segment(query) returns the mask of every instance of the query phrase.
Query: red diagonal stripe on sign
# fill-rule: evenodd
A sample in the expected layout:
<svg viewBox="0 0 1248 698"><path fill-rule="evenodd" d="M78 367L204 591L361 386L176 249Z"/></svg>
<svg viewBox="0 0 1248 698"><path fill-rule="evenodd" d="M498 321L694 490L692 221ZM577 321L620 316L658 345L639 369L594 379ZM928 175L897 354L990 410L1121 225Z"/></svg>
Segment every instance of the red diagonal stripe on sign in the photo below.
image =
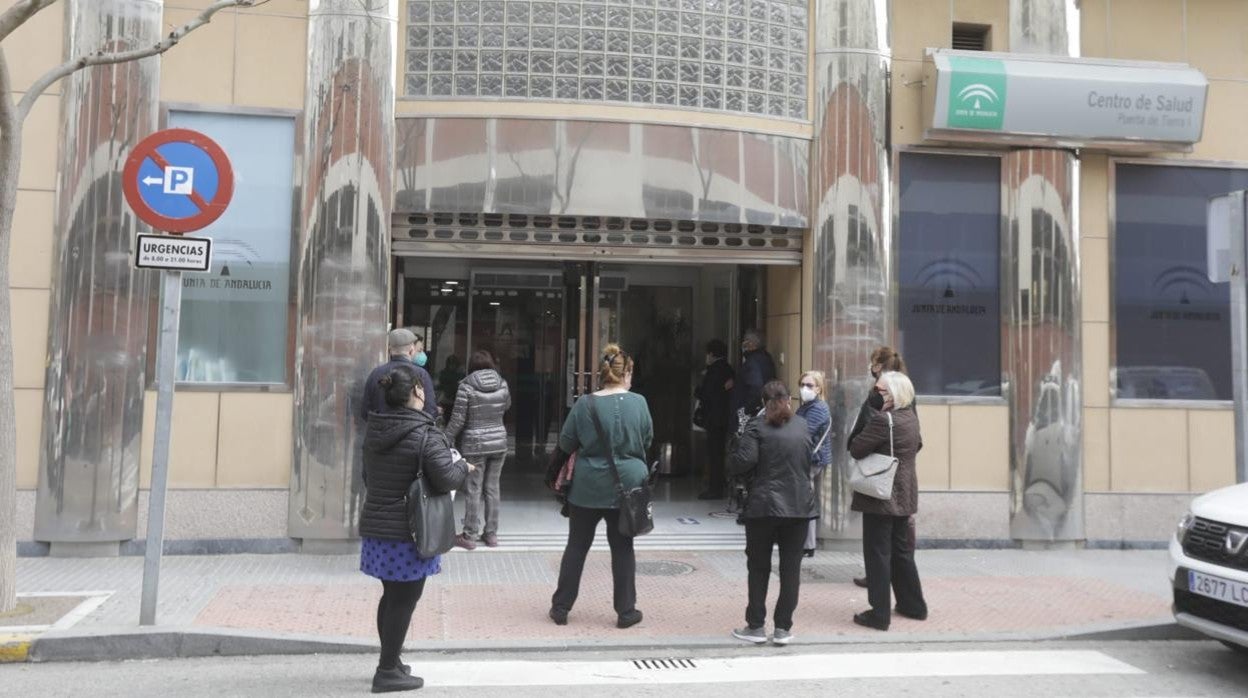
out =
<svg viewBox="0 0 1248 698"><path fill-rule="evenodd" d="M148 157L163 170L168 169L171 165L159 153L154 147ZM193 190L189 197L194 204L202 211L208 209L208 202L203 199L203 197Z"/></svg>

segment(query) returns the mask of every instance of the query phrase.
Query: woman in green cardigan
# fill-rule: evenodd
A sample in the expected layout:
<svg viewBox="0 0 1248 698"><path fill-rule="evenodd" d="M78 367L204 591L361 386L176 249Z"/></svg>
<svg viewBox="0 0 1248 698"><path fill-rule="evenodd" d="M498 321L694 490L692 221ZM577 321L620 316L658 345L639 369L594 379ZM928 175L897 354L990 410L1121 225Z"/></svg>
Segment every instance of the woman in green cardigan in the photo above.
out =
<svg viewBox="0 0 1248 698"><path fill-rule="evenodd" d="M575 467L568 499L569 534L549 615L556 624L564 626L577 597L585 561L596 534L597 524L605 519L611 558L617 628L628 628L642 621L642 612L636 608L634 539L619 534L618 525L620 509L619 495L607 456L610 448L625 491L639 486L647 476L646 455L653 438L653 424L645 397L630 392L634 360L616 344L606 346L599 367L600 390L577 401L565 421L559 439L559 449L565 453L576 453ZM596 411L610 443L603 443L594 425L592 411Z"/></svg>

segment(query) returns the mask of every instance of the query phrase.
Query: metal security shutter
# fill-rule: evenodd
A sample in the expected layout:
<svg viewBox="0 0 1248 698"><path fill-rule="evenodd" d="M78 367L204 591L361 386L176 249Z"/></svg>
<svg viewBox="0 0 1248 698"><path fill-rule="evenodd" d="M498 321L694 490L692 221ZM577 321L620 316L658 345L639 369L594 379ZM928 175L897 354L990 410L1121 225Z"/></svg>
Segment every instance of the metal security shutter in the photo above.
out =
<svg viewBox="0 0 1248 698"><path fill-rule="evenodd" d="M392 253L399 256L486 257L509 259L639 260L687 263L774 264L795 265L801 263L803 230L779 226L610 217L459 213L396 214L392 223Z"/></svg>

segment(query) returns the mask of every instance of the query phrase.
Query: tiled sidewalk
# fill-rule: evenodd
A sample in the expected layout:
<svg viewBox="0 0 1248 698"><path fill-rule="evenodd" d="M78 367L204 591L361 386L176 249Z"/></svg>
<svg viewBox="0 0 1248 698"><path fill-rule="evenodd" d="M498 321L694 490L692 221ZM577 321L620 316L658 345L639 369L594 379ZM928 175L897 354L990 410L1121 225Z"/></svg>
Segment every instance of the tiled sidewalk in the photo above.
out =
<svg viewBox="0 0 1248 698"><path fill-rule="evenodd" d="M825 552L804 562L801 598L793 629L803 641L818 642L1049 637L1170 622L1165 552L1155 551L919 551L918 562L932 615L923 623L896 617L887 637L852 624L850 615L866 607L866 593L849 582L862 569L858 554ZM744 554L737 552L687 552L639 551L638 600L647 617L639 626L625 631L615 630L608 555L591 553L579 600L567 627L554 626L545 616L558 571L558 553L454 553L443 558L444 573L429 581L409 635L415 645L427 647L516 646L715 643L726 640L728 629L741 624L746 594ZM350 556L166 556L161 577L160 625L372 640L380 583L357 572L357 560ZM18 569L19 591L113 591L112 597L75 627L86 632L136 626L142 575L142 558L98 559L23 558Z"/></svg>

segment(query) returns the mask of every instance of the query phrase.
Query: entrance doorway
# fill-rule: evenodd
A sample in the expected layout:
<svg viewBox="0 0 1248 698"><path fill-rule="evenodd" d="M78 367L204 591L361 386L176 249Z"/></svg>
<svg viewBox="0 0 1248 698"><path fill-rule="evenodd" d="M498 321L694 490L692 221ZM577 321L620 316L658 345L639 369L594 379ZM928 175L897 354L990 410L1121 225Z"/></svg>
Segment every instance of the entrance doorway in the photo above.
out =
<svg viewBox="0 0 1248 698"><path fill-rule="evenodd" d="M512 393L512 407L505 419L513 450L503 475L506 500L549 499L541 481L567 411L579 396L597 389L597 371L605 345L619 343L636 361L632 390L647 398L656 430L651 458L663 462L666 496L691 501L701 488L704 469L697 433L692 424L693 392L701 376L706 342L717 337L732 346L743 329L763 324L765 267L737 265L611 264L592 262L541 263L497 260L398 257L393 324L410 328L424 338L439 405L448 417L471 352L484 349L492 354Z"/></svg>

